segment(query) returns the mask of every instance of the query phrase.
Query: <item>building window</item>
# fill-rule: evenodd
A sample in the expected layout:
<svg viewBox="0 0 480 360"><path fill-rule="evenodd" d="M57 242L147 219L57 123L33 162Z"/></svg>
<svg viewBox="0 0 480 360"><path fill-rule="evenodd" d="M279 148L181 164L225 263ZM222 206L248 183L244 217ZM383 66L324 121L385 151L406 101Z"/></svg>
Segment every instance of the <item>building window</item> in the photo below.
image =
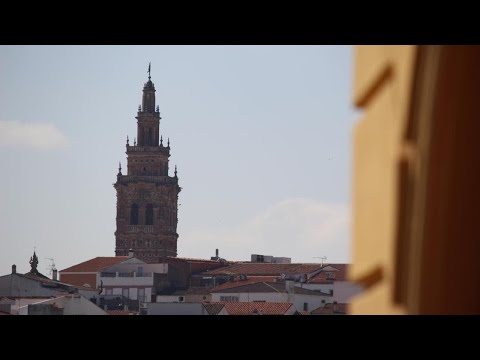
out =
<svg viewBox="0 0 480 360"><path fill-rule="evenodd" d="M124 297L129 298L129 288L123 288L122 291L122 296Z"/></svg>
<svg viewBox="0 0 480 360"><path fill-rule="evenodd" d="M152 128L148 128L148 132L147 143L148 146L153 146L153 135Z"/></svg>
<svg viewBox="0 0 480 360"><path fill-rule="evenodd" d="M105 289L105 294L108 295L113 295L113 290L111 289Z"/></svg>
<svg viewBox="0 0 480 360"><path fill-rule="evenodd" d="M304 303L303 306L303 311L308 311L308 303Z"/></svg>
<svg viewBox="0 0 480 360"><path fill-rule="evenodd" d="M151 204L147 204L146 208L145 223L147 225L153 225L153 205Z"/></svg>
<svg viewBox="0 0 480 360"><path fill-rule="evenodd" d="M332 272L327 272L326 274L327 280L334 280L335 278L335 274Z"/></svg>
<svg viewBox="0 0 480 360"><path fill-rule="evenodd" d="M138 300L142 302L145 302L146 301L145 296L145 289L143 288L138 288Z"/></svg>
<svg viewBox="0 0 480 360"><path fill-rule="evenodd" d="M178 298L179 302L184 302L184 298L185 297L181 296Z"/></svg>
<svg viewBox="0 0 480 360"><path fill-rule="evenodd" d="M130 218L130 224L133 225L138 225L138 205L134 203L131 207Z"/></svg>
<svg viewBox="0 0 480 360"><path fill-rule="evenodd" d="M239 301L239 297L237 296L220 296L220 301L223 302L237 302Z"/></svg>

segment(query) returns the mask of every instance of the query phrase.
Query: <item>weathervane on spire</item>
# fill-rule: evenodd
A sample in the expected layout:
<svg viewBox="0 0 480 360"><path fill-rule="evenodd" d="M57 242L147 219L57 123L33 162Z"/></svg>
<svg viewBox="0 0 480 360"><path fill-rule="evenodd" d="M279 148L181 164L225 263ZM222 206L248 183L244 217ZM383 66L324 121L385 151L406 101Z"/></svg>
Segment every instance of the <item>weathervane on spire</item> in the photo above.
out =
<svg viewBox="0 0 480 360"><path fill-rule="evenodd" d="M151 70L151 62L149 62L148 72L149 76L150 77L148 77L150 81L151 78L150 74Z"/></svg>

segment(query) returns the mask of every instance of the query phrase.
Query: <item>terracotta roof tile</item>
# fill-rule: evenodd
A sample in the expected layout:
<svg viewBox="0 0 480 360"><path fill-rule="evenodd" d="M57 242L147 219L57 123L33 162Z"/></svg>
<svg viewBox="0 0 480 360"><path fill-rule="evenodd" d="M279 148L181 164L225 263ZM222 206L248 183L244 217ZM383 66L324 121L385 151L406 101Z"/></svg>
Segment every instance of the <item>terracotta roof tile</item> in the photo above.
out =
<svg viewBox="0 0 480 360"><path fill-rule="evenodd" d="M311 311L311 314L314 315L337 314L346 314L348 309L348 304L342 303L335 304L329 303L324 306L325 307L320 307Z"/></svg>
<svg viewBox="0 0 480 360"><path fill-rule="evenodd" d="M235 287L219 290L212 290L211 293L270 293L280 293L285 292L285 285L280 286L275 283L257 282L243 285L241 284Z"/></svg>
<svg viewBox="0 0 480 360"><path fill-rule="evenodd" d="M277 277L273 276L268 276L270 277L249 277L245 280L228 281L211 289L212 291L228 289L228 288L232 288L244 285L255 283L266 281L267 282L273 282L273 280Z"/></svg>
<svg viewBox="0 0 480 360"><path fill-rule="evenodd" d="M211 292L212 287L191 287L185 290L178 290L172 293L171 295L209 295Z"/></svg>
<svg viewBox="0 0 480 360"><path fill-rule="evenodd" d="M167 256L168 260L174 260L191 262L195 262L210 263L219 263L219 261L207 259L194 258L178 257Z"/></svg>
<svg viewBox="0 0 480 360"><path fill-rule="evenodd" d="M286 293L286 284L282 282L258 282L246 284L241 281L237 281L238 286L220 289L216 288L211 289L211 293L270 293L274 292L281 293ZM333 295L317 291L298 287L294 287L293 292L295 294L313 295L320 296L331 296Z"/></svg>
<svg viewBox="0 0 480 360"><path fill-rule="evenodd" d="M310 312L308 311L298 311L297 310L296 315L310 315Z"/></svg>
<svg viewBox="0 0 480 360"><path fill-rule="evenodd" d="M136 313L137 312L126 310L107 310L108 315L135 315Z"/></svg>
<svg viewBox="0 0 480 360"><path fill-rule="evenodd" d="M329 315L333 314L333 309L324 307L320 307L311 311L311 315Z"/></svg>
<svg viewBox="0 0 480 360"><path fill-rule="evenodd" d="M222 304L224 304L226 310L229 315L284 315L294 305L290 303L257 302L226 302Z"/></svg>
<svg viewBox="0 0 480 360"><path fill-rule="evenodd" d="M206 310L209 315L218 315L220 312L224 307L224 303L215 302L213 303L204 303L204 306Z"/></svg>
<svg viewBox="0 0 480 360"><path fill-rule="evenodd" d="M100 270L120 263L127 260L130 257L126 256L118 256L116 257L97 257L70 267L60 271L61 272L96 272Z"/></svg>
<svg viewBox="0 0 480 360"><path fill-rule="evenodd" d="M331 283L334 281L347 281L347 273L349 264L328 264L323 267L325 268L329 266L337 270L332 271L328 270L323 270L309 279L307 283L326 284Z"/></svg>
<svg viewBox="0 0 480 360"><path fill-rule="evenodd" d="M308 274L316 271L322 268L322 264L292 264L270 263L257 263L246 262L242 263L238 263L225 267L201 273L204 275L238 275L243 274L249 276L257 275L260 276L279 276L282 274Z"/></svg>

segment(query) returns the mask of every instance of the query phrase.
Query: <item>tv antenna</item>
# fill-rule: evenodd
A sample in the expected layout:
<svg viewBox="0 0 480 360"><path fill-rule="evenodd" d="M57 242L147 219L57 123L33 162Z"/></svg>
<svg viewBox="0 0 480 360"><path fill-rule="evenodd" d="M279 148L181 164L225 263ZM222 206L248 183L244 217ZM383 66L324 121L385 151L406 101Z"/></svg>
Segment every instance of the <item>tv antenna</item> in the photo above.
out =
<svg viewBox="0 0 480 360"><path fill-rule="evenodd" d="M315 258L321 259L321 266L325 265L324 264L324 260L325 262L327 258L326 256L321 256L323 257L312 257Z"/></svg>
<svg viewBox="0 0 480 360"><path fill-rule="evenodd" d="M51 261L51 264L47 266L47 270L48 270L50 276L52 276L54 268L55 269L56 269L54 259L52 258L44 258Z"/></svg>

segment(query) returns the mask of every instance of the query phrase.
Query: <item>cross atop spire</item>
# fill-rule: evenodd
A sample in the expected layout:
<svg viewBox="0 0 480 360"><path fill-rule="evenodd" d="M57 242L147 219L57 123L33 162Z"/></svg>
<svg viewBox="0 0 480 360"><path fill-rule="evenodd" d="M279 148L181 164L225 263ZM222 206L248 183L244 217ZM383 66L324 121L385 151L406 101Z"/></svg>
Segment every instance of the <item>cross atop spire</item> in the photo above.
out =
<svg viewBox="0 0 480 360"><path fill-rule="evenodd" d="M151 78L151 74L150 76L151 70L151 62L149 62L148 72L149 76L148 78L150 81Z"/></svg>

